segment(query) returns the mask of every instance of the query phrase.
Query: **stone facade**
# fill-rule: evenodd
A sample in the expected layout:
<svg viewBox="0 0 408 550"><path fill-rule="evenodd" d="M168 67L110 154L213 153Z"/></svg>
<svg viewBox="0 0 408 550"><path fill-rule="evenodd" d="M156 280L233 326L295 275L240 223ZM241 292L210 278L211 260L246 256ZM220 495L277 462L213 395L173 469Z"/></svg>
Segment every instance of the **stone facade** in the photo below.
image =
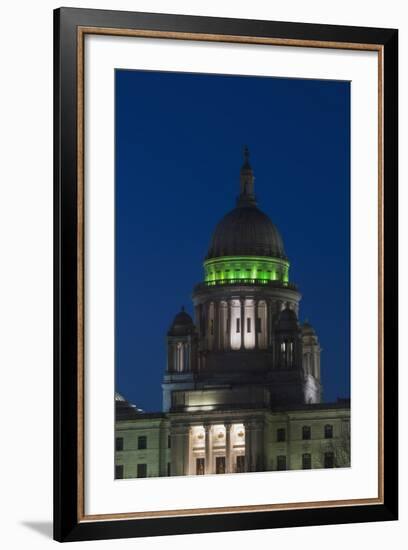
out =
<svg viewBox="0 0 408 550"><path fill-rule="evenodd" d="M116 421L116 441L121 440L120 450L116 450L116 466L123 467L123 472L117 471L117 476L125 478L223 473L235 473L255 471L296 470L300 469L350 466L350 411L348 399L331 404L314 404L295 409L270 410L254 409L237 411L180 413L150 415L146 414ZM146 437L146 448L138 449L138 437ZM146 471L138 469L139 464L146 465Z"/></svg>

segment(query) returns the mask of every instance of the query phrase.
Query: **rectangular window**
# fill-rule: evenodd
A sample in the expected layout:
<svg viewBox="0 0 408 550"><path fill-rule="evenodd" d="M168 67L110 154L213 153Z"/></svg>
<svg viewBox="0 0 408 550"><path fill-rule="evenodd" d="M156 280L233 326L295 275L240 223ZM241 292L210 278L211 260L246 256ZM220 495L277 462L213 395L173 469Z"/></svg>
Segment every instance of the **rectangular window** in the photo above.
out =
<svg viewBox="0 0 408 550"><path fill-rule="evenodd" d="M261 322L261 318L258 317L256 320L256 329L257 333L261 333L262 332L261 327L262 327Z"/></svg>
<svg viewBox="0 0 408 550"><path fill-rule="evenodd" d="M171 476L171 464L169 461L167 464L167 476Z"/></svg>
<svg viewBox="0 0 408 550"><path fill-rule="evenodd" d="M324 468L334 468L334 453L332 452L326 452L324 455Z"/></svg>
<svg viewBox="0 0 408 550"><path fill-rule="evenodd" d="M116 437L115 444L115 450L118 451L122 451L124 447L123 444L123 437Z"/></svg>
<svg viewBox="0 0 408 550"><path fill-rule="evenodd" d="M333 426L331 425L325 425L324 432L324 436L326 439L330 439L333 438Z"/></svg>
<svg viewBox="0 0 408 550"><path fill-rule="evenodd" d="M277 432L277 440L278 442L282 442L286 441L286 430L283 428L278 428L276 434Z"/></svg>
<svg viewBox="0 0 408 550"><path fill-rule="evenodd" d="M210 321L210 335L214 335L214 321L212 318Z"/></svg>
<svg viewBox="0 0 408 550"><path fill-rule="evenodd" d="M302 431L302 439L305 440L310 440L311 438L311 427L309 426L303 426Z"/></svg>
<svg viewBox="0 0 408 550"><path fill-rule="evenodd" d="M216 474L225 474L225 456L219 456L217 457L216 458Z"/></svg>
<svg viewBox="0 0 408 550"><path fill-rule="evenodd" d="M240 333L240 318L237 318L236 321L236 332L239 333Z"/></svg>
<svg viewBox="0 0 408 550"><path fill-rule="evenodd" d="M172 436L168 435L167 444L167 445L170 450L171 446L171 437Z"/></svg>
<svg viewBox="0 0 408 550"><path fill-rule="evenodd" d="M124 466L122 465L115 465L115 479L123 479L124 477Z"/></svg>
<svg viewBox="0 0 408 550"><path fill-rule="evenodd" d="M147 437L145 436L139 436L138 439L138 448L139 450L148 448L147 447Z"/></svg>
<svg viewBox="0 0 408 550"><path fill-rule="evenodd" d="M237 456L236 467L236 471L237 473L241 473L245 472L245 456L243 455L239 455Z"/></svg>
<svg viewBox="0 0 408 550"><path fill-rule="evenodd" d="M141 463L137 464L137 478L146 478L147 476L147 464L146 464Z"/></svg>
<svg viewBox="0 0 408 550"><path fill-rule="evenodd" d="M311 454L309 453L304 453L302 456L302 469L311 469Z"/></svg>
<svg viewBox="0 0 408 550"><path fill-rule="evenodd" d="M251 333L251 318L247 318L247 332L250 333Z"/></svg>
<svg viewBox="0 0 408 550"><path fill-rule="evenodd" d="M279 455L281 456L277 456L277 469L278 471L282 471L286 470L286 456L284 455Z"/></svg>
<svg viewBox="0 0 408 550"><path fill-rule="evenodd" d="M205 459L203 458L197 458L196 461L196 475L204 475L205 471Z"/></svg>

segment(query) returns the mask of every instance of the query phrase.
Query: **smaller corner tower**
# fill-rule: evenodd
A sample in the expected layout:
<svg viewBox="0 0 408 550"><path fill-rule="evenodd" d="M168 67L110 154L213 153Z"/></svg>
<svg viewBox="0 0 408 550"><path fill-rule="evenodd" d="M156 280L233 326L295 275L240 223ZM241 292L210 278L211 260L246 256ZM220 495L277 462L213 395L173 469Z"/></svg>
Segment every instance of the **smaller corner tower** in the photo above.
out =
<svg viewBox="0 0 408 550"><path fill-rule="evenodd" d="M188 313L182 307L180 312L176 315L167 333L167 366L162 387L163 389L163 411L169 411L172 407L178 405L173 401L177 400L177 390L182 390L191 389L196 369L197 351L197 336L195 327L192 319Z"/></svg>

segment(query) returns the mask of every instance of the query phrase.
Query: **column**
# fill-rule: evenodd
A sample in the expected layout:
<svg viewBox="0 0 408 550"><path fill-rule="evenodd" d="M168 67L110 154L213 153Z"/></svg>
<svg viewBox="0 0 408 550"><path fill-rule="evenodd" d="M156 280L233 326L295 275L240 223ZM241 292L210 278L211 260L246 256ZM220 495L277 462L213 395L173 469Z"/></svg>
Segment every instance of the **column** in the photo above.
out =
<svg viewBox="0 0 408 550"><path fill-rule="evenodd" d="M184 425L174 425L170 427L171 437L171 475L176 476L185 475L186 471L186 463L188 460L188 456L187 452L188 448L188 426Z"/></svg>
<svg viewBox="0 0 408 550"><path fill-rule="evenodd" d="M184 475L189 475L190 471L190 434L191 430L189 426L185 426L183 432L183 451Z"/></svg>
<svg viewBox="0 0 408 550"><path fill-rule="evenodd" d="M220 328L219 309L220 311L219 302L215 300L214 305L214 339L213 348L215 351L219 351L220 347Z"/></svg>
<svg viewBox="0 0 408 550"><path fill-rule="evenodd" d="M177 359L178 359L177 348L177 344L175 343L172 344L173 352L173 372L177 372L178 368L178 364Z"/></svg>
<svg viewBox="0 0 408 550"><path fill-rule="evenodd" d="M233 470L231 462L231 423L229 422L225 422L225 430L226 440L225 438L226 444L226 473L231 473Z"/></svg>
<svg viewBox="0 0 408 550"><path fill-rule="evenodd" d="M205 474L209 474L212 473L212 434L211 425L207 424L204 425L205 431Z"/></svg>
<svg viewBox="0 0 408 550"><path fill-rule="evenodd" d="M240 320L241 340L241 345L240 349L243 350L244 348L244 340L245 320L245 309L244 305L245 303L244 299L240 298Z"/></svg>
<svg viewBox="0 0 408 550"><path fill-rule="evenodd" d="M263 433L263 422L260 420L256 420L251 423L251 471L262 471L263 469L264 450Z"/></svg>
<svg viewBox="0 0 408 550"><path fill-rule="evenodd" d="M245 432L245 471L248 472L252 471L251 466L252 468L252 464L251 441L251 428L250 421L246 421L244 422Z"/></svg>
<svg viewBox="0 0 408 550"><path fill-rule="evenodd" d="M228 351L231 350L231 344L232 324L232 300L228 300L230 301L227 301L227 337L226 348Z"/></svg>
<svg viewBox="0 0 408 550"><path fill-rule="evenodd" d="M259 348L259 341L258 322L259 314L258 310L259 300L255 299L254 302L254 322L255 328L254 326L255 332L255 349L258 350Z"/></svg>

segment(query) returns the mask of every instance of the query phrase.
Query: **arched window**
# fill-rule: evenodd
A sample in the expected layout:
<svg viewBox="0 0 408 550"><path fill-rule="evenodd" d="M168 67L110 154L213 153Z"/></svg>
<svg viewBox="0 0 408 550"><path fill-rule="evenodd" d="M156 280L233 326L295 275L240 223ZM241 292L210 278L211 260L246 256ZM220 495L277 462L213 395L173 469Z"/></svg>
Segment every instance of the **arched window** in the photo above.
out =
<svg viewBox="0 0 408 550"><path fill-rule="evenodd" d="M329 439L333 438L333 426L329 424L326 424L324 428L324 435L325 439Z"/></svg>
<svg viewBox="0 0 408 550"><path fill-rule="evenodd" d="M278 428L276 433L278 442L282 442L286 441L286 430L283 428Z"/></svg>
<svg viewBox="0 0 408 550"><path fill-rule="evenodd" d="M306 453L302 454L302 469L311 469L311 454L309 453Z"/></svg>

